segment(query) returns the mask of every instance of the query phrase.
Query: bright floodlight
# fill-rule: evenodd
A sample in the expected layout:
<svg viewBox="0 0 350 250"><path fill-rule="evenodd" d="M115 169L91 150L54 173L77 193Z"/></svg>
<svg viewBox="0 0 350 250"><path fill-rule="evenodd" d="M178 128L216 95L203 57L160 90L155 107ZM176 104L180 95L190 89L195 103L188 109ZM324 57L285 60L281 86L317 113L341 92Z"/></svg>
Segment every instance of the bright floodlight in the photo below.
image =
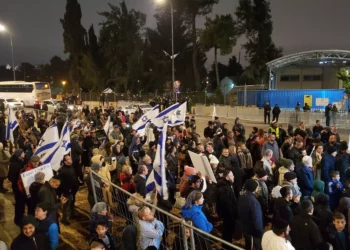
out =
<svg viewBox="0 0 350 250"><path fill-rule="evenodd" d="M159 4L161 4L165 2L165 0L157 0L155 1Z"/></svg>
<svg viewBox="0 0 350 250"><path fill-rule="evenodd" d="M6 31L6 27L5 26L0 24L0 32L2 32Z"/></svg>

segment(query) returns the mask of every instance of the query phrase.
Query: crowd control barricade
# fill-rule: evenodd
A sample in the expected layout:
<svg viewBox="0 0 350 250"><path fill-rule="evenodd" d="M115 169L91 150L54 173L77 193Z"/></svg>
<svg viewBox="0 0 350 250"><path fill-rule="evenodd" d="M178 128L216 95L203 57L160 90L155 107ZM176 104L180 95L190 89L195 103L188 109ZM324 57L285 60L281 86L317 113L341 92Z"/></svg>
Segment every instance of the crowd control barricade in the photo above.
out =
<svg viewBox="0 0 350 250"><path fill-rule="evenodd" d="M165 229L162 238L160 249L188 249L192 250L199 249L203 250L216 249L243 249L227 242L213 235L206 233L192 225L191 221L186 221L181 217L180 213L172 210L168 212L158 207L159 203L154 205L151 197L151 201L145 200L141 197L126 191L117 185L107 180L100 175L92 171L89 172L95 202L106 202L108 206L109 211L113 216L114 220L113 233L121 231L128 225L133 225L138 229L138 218L137 213L140 208L147 205L154 213L155 217L164 224ZM187 239L186 234L190 236ZM139 241L139 233L137 238Z"/></svg>

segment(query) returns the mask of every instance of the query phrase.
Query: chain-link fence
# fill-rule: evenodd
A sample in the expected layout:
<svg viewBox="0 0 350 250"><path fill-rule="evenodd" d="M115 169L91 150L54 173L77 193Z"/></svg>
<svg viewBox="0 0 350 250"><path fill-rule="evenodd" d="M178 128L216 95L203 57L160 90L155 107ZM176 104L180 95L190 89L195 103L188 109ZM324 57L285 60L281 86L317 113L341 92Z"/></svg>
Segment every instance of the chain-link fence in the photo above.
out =
<svg viewBox="0 0 350 250"><path fill-rule="evenodd" d="M155 218L164 225L164 233L158 238L161 238L160 249L171 249L176 250L185 249L189 249L193 250L198 249L204 250L215 249L243 249L196 228L192 226L192 223L181 218L180 211L173 209L168 212L160 208L160 205L155 202L156 198L152 197L147 201L137 194L131 194L120 187L102 177L102 176L92 171L89 172L95 202L106 202L108 206L109 211L113 216L114 220L114 224L113 228L114 232L120 231L128 225L134 225L137 229L137 242L134 243L139 247L140 236L141 232L139 224L138 211L146 206L150 208L154 214Z"/></svg>

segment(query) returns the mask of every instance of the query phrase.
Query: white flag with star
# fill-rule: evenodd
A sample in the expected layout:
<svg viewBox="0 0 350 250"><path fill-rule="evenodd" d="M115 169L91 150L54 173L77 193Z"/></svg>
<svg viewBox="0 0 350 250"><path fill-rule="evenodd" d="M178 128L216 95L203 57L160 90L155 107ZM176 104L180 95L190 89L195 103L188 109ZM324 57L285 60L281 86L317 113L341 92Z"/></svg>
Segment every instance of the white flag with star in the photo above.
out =
<svg viewBox="0 0 350 250"><path fill-rule="evenodd" d="M15 111L10 108L8 108L8 119L6 131L6 139L9 140L13 143L14 143L14 139L13 132L19 125L19 124L15 115Z"/></svg>
<svg viewBox="0 0 350 250"><path fill-rule="evenodd" d="M145 131L146 125L152 121L159 113L159 105L157 105L154 107L137 120L135 124L133 124L132 128L136 130L137 132L141 137L145 135Z"/></svg>
<svg viewBox="0 0 350 250"><path fill-rule="evenodd" d="M174 113L179 107L180 106L179 103L176 103L159 113L152 121L152 123L156 126L159 131L162 131L164 124L169 124L169 123L172 119L172 117Z"/></svg>
<svg viewBox="0 0 350 250"><path fill-rule="evenodd" d="M172 126L177 126L183 124L184 124L186 116L187 106L187 102L185 102L179 106L173 113L171 119L168 124L168 125L174 127Z"/></svg>

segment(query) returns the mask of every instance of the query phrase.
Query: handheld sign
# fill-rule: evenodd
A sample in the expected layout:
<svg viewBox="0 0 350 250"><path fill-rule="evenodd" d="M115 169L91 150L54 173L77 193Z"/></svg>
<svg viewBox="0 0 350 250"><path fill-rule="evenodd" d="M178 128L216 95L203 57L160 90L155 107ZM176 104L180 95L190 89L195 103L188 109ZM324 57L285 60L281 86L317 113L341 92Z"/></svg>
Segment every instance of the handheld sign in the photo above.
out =
<svg viewBox="0 0 350 250"><path fill-rule="evenodd" d="M207 175L212 182L217 183L217 182L212 169L209 162L208 158L206 156L202 155L189 151L188 152L189 154L193 164L194 168L201 172L202 175Z"/></svg>
<svg viewBox="0 0 350 250"><path fill-rule="evenodd" d="M53 176L53 171L50 164L45 164L29 171L25 172L21 174L21 177L25 190L28 197L30 196L29 188L32 183L35 182L35 174L39 172L43 172L45 175L45 181L49 181Z"/></svg>

